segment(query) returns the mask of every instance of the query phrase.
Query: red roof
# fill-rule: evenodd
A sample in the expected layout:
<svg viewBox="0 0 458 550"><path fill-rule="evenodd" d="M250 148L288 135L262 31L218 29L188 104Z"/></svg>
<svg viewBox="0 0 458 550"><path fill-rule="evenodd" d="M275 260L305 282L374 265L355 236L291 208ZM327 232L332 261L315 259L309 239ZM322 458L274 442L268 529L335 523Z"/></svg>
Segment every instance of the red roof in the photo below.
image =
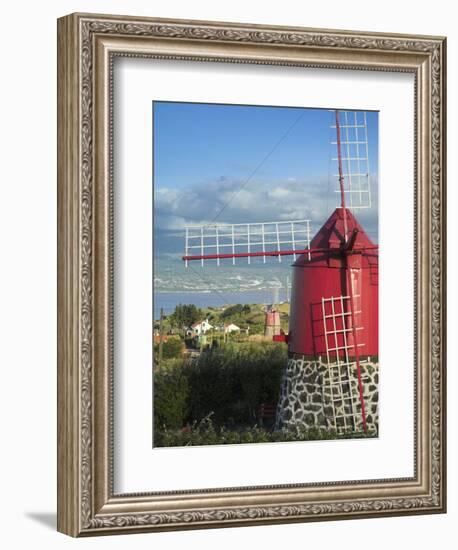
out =
<svg viewBox="0 0 458 550"><path fill-rule="evenodd" d="M159 343L160 341L160 335L154 335L154 343ZM167 336L163 335L163 342L167 342L168 338Z"/></svg>
<svg viewBox="0 0 458 550"><path fill-rule="evenodd" d="M338 250L341 246L344 234L344 208L338 207L332 214L317 233L310 243L310 248L327 249L331 249ZM346 209L347 227L347 234L350 238L355 229L357 230L356 237L353 245L352 250L362 250L369 248L368 252L371 256L378 253L375 246L362 227L350 210ZM306 265L310 265L309 257L307 253L300 256L294 264L295 266ZM313 263L325 260L327 255L325 251L322 255L311 256L315 260Z"/></svg>
<svg viewBox="0 0 458 550"><path fill-rule="evenodd" d="M339 248L342 241L344 233L344 212L343 208L337 208L314 237L311 242L311 248ZM347 227L348 235L351 235L355 228L358 232L353 249L363 248L369 246L374 246L374 244L367 235L364 230L350 210L346 209Z"/></svg>

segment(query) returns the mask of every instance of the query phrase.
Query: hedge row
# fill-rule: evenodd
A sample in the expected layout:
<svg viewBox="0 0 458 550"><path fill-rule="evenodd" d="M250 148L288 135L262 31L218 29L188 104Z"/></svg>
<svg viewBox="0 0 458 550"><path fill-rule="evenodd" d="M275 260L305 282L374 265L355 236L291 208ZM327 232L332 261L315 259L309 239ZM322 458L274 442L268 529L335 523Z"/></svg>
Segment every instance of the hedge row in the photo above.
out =
<svg viewBox="0 0 458 550"><path fill-rule="evenodd" d="M155 430L162 432L179 429L185 426L198 423L211 414L212 422L217 428L252 427L257 423L257 412L261 403L275 403L278 398L282 371L287 359L285 346L273 343L256 343L250 342L245 344L230 344L222 348L217 348L201 354L198 359L192 361L180 359L169 362L168 367L154 374L154 410Z"/></svg>
<svg viewBox="0 0 458 550"><path fill-rule="evenodd" d="M234 444L257 443L322 440L357 438L373 437L377 434L371 433L364 434L354 432L343 434L337 434L333 431L318 428L302 429L298 428L287 431L269 431L257 426L249 428L229 429L222 427L216 427L209 416L198 423L179 430L157 430L154 435L154 447L161 447Z"/></svg>

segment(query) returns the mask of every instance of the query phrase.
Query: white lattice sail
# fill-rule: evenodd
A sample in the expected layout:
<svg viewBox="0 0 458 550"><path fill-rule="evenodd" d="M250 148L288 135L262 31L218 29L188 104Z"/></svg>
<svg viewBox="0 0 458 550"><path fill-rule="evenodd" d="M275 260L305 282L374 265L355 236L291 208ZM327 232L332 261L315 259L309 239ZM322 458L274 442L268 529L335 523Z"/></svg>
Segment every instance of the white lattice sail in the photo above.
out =
<svg viewBox="0 0 458 550"><path fill-rule="evenodd" d="M326 349L327 368L324 377L324 388L327 392L327 397L332 410L332 427L338 434L357 430L359 418L361 414L361 399L358 388L358 381L356 373L357 363L355 359L355 343L358 348L364 347L364 343L357 342L353 343L349 337L353 332L352 319L362 312L356 309L352 316L350 296L336 296L338 297L322 298L323 331ZM356 325L354 331L361 331L363 327ZM358 299L360 295L355 295L353 299Z"/></svg>
<svg viewBox="0 0 458 550"><path fill-rule="evenodd" d="M340 120L340 137L342 169L346 206L351 209L364 209L371 208L371 187L368 145L367 116L365 111L345 111L339 110ZM335 147L332 159L333 165L333 176L339 183L337 141L330 142ZM334 191L340 194L340 188L338 184ZM335 124L330 127L336 128Z"/></svg>
<svg viewBox="0 0 458 550"><path fill-rule="evenodd" d="M310 248L311 235L310 220L289 220L283 221L236 224L215 224L196 226L186 226L185 231L185 254L183 258L187 266L189 261L200 260L202 266L205 260L215 260L218 266L220 261L230 259L234 265L237 258L247 258L248 264L252 263L251 258L257 257L262 258L265 264L267 258L272 257L277 258L280 263L283 255L291 255L296 256L305 252Z"/></svg>

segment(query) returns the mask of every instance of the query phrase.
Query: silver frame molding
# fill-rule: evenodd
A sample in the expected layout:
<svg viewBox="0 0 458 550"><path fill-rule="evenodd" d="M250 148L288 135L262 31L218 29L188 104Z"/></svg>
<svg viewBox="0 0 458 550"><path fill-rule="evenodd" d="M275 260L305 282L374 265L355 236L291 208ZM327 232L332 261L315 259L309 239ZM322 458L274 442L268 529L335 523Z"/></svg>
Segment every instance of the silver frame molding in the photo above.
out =
<svg viewBox="0 0 458 550"><path fill-rule="evenodd" d="M227 23L84 14L74 14L58 19L58 531L74 536L312 521L445 512L446 491L445 396L445 38ZM330 68L413 73L415 80L415 243L415 429L415 474L413 478L358 481L133 494L113 494L112 410L113 348L112 313L113 268L112 147L112 81L113 59L117 56Z"/></svg>

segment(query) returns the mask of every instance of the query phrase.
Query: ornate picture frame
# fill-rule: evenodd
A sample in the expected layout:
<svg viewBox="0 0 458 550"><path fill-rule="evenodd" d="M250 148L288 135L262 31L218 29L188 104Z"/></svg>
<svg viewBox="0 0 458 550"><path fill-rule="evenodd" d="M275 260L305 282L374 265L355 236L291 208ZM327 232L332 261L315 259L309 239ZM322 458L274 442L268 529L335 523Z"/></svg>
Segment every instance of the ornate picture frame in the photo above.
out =
<svg viewBox="0 0 458 550"><path fill-rule="evenodd" d="M445 362L445 77L446 41L444 37L416 36L229 23L86 14L74 14L58 19L58 499L58 530L72 536L84 536L138 532L252 525L446 512ZM411 73L415 79L415 301L415 423L414 446L415 475L410 478L275 485L251 487L115 494L113 488L113 269L113 156L113 60L117 57L133 57L358 70Z"/></svg>

